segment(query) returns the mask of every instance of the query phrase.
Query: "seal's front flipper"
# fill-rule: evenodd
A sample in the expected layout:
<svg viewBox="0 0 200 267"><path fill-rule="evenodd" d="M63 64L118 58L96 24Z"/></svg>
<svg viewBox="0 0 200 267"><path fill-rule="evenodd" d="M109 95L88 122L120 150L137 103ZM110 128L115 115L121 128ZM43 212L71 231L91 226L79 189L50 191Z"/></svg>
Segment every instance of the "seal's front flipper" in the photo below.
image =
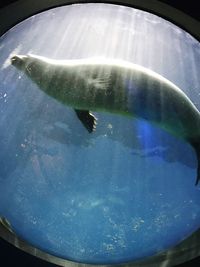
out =
<svg viewBox="0 0 200 267"><path fill-rule="evenodd" d="M93 114L92 115L89 111L83 110L79 110L75 109L76 114L77 116L84 126L88 131L90 133L91 133L95 130L97 122L97 120Z"/></svg>

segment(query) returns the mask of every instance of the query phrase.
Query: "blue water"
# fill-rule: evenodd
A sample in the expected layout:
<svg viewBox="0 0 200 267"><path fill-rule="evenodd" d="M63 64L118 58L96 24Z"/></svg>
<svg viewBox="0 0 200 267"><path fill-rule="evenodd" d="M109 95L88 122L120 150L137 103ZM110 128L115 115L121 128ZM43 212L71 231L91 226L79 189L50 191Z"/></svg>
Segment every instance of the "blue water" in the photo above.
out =
<svg viewBox="0 0 200 267"><path fill-rule="evenodd" d="M89 134L82 125L71 108L66 107L43 93L26 77L11 65L9 60L12 55L31 53L58 59L80 58L98 56L124 59L151 69L167 78L181 88L200 109L200 78L198 74L200 67L200 44L188 34L165 20L145 12L125 7L100 4L85 4L68 6L47 11L32 17L16 26L0 38L0 185L0 215L7 218L18 236L40 249L63 258L86 263L120 263L142 259L174 246L200 227L200 188L195 186L197 162L195 153L190 145L145 122L107 113L94 113L98 120L96 132Z"/></svg>

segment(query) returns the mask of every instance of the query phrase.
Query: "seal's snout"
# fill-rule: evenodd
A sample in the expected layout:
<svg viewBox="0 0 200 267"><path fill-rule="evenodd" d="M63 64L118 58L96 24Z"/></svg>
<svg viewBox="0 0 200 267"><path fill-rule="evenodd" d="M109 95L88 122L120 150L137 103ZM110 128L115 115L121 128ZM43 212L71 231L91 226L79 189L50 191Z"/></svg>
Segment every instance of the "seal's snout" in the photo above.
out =
<svg viewBox="0 0 200 267"><path fill-rule="evenodd" d="M14 65L21 62L22 58L23 57L19 56L16 55L12 57L11 60L11 64Z"/></svg>
<svg viewBox="0 0 200 267"><path fill-rule="evenodd" d="M17 62L17 57L15 56L14 55L11 59L11 64L15 66Z"/></svg>
<svg viewBox="0 0 200 267"><path fill-rule="evenodd" d="M11 59L11 64L19 68L23 66L24 65L24 61L26 57L27 56L19 55L14 55L16 56L12 56Z"/></svg>

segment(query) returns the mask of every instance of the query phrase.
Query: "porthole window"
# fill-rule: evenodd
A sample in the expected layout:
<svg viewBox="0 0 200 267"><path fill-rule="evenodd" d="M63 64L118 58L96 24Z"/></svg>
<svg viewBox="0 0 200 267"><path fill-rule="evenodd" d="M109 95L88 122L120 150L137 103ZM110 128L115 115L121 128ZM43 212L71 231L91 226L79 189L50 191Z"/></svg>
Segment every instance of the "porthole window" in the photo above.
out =
<svg viewBox="0 0 200 267"><path fill-rule="evenodd" d="M54 8L33 16L16 25L0 37L0 197L0 210L1 222L21 239L33 246L53 255L67 260L89 264L118 264L143 260L176 246L199 228L200 222L199 162L200 106L200 97L199 93L200 43L187 32L163 18L141 10L121 5L89 3L71 5Z"/></svg>

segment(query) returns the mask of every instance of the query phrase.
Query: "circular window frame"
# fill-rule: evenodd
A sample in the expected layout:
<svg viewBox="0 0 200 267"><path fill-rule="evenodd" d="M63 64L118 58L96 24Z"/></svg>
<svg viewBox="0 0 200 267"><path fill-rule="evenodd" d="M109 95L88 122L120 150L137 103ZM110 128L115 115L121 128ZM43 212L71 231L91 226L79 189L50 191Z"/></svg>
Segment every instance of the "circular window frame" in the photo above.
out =
<svg viewBox="0 0 200 267"><path fill-rule="evenodd" d="M65 5L75 4L94 3L100 3L120 5L126 6L139 9L159 16L169 21L178 26L190 34L200 42L200 22L181 11L175 8L157 0L102 0L96 0L92 1L88 0L48 0L38 1L30 0L22 1L24 0L19 0L1 9L0 10L0 36L7 32L8 30L29 17L41 12L57 7Z"/></svg>
<svg viewBox="0 0 200 267"><path fill-rule="evenodd" d="M102 1L78 0L44 0L40 1L30 0L20 0L0 9L0 37L17 24L32 16L42 12L56 7L74 4L96 3L100 3L120 5L138 9L154 14L167 20L186 31L187 32L200 42L200 22L175 8L156 0L106 0ZM200 244L198 245L200 238L200 230L199 230L177 246L164 252L154 256L141 262L127 263L123 266L135 267L138 266L143 267L147 266L152 267L160 266L162 263L166 266L173 266L192 259L200 255ZM77 267L91 267L92 265L73 262L55 257L44 252L34 247L19 239L14 233L10 232L7 228L0 224L0 237L24 251L43 260L62 266ZM100 265L104 267L109 265Z"/></svg>

